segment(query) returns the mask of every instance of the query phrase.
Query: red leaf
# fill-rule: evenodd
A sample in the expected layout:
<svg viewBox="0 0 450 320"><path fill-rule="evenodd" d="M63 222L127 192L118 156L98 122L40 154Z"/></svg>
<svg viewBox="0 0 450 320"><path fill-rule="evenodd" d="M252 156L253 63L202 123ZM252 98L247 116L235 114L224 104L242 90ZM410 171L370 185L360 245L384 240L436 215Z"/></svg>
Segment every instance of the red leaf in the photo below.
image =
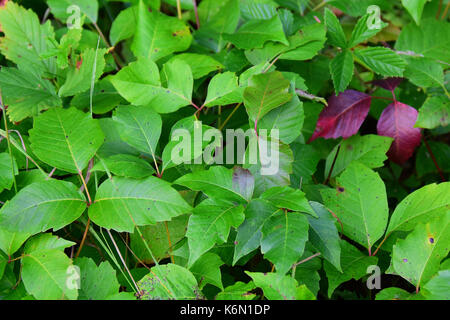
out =
<svg viewBox="0 0 450 320"><path fill-rule="evenodd" d="M328 102L328 106L322 110L317 123L315 131L309 141L312 141L319 137L328 138L336 138L340 137L347 138L357 133L369 111L371 102L371 97L364 93L353 90L347 90L337 96L331 96Z"/></svg>
<svg viewBox="0 0 450 320"><path fill-rule="evenodd" d="M392 77L390 78L383 79L379 80L376 80L372 81L372 85L373 84L380 87L390 91L396 90L394 89L405 79L403 78L396 77Z"/></svg>
<svg viewBox="0 0 450 320"><path fill-rule="evenodd" d="M413 128L417 119L418 113L416 109L410 106L397 101L396 102L389 104L382 113L377 124L377 131L379 135L392 137L394 140L387 154L390 160L396 163L401 164L407 161L412 155L416 147L420 144L421 136L421 128Z"/></svg>

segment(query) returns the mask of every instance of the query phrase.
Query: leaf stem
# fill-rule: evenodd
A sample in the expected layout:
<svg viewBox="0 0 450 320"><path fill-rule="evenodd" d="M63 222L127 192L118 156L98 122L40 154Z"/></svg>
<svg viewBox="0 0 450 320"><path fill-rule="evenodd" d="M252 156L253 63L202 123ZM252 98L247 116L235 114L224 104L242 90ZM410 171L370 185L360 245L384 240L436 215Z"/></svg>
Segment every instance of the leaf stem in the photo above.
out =
<svg viewBox="0 0 450 320"><path fill-rule="evenodd" d="M385 237L378 246L374 253L373 252L372 256L375 256L379 250L380 248L386 240L390 235L393 232L390 232L390 233L385 236Z"/></svg>
<svg viewBox="0 0 450 320"><path fill-rule="evenodd" d="M168 240L169 248L169 255L172 263L175 263L174 258L172 252L172 246L170 234L168 227L168 225L167 221L164 221L166 232Z"/></svg>
<svg viewBox="0 0 450 320"><path fill-rule="evenodd" d="M321 253L319 252L315 254L298 262L293 265L293 267L297 267L297 266L306 262L316 257L321 255Z"/></svg>
<svg viewBox="0 0 450 320"><path fill-rule="evenodd" d="M233 115L242 104L243 103L238 103L240 104L237 104L233 110L223 123L221 125L219 128L219 130L222 130L231 118Z"/></svg>
<svg viewBox="0 0 450 320"><path fill-rule="evenodd" d="M181 4L181 0L177 0L177 11L178 19L182 20L180 19L182 19Z"/></svg>
<svg viewBox="0 0 450 320"><path fill-rule="evenodd" d="M7 122L5 106L4 107L1 90L0 88L0 106L2 110L4 121L5 130L6 134L6 138L8 147L8 151L10 156L12 172L13 182L15 193L17 193L17 184L15 176L15 172L14 157L13 157L11 145L9 133Z"/></svg>
<svg viewBox="0 0 450 320"><path fill-rule="evenodd" d="M200 28L200 24L199 20L198 9L196 0L192 0L194 8L195 15L196 21L196 25L198 30Z"/></svg>
<svg viewBox="0 0 450 320"><path fill-rule="evenodd" d="M446 180L442 170L439 166L437 162L436 158L425 137L426 136L423 136L423 140L426 147L429 153L436 168L441 178L442 182L446 182Z"/></svg>
<svg viewBox="0 0 450 320"><path fill-rule="evenodd" d="M336 162L339 152L340 152L341 144L339 144L339 145L334 158L329 172L327 177L325 181L324 182L325 185L328 184L328 183L330 179Z"/></svg>

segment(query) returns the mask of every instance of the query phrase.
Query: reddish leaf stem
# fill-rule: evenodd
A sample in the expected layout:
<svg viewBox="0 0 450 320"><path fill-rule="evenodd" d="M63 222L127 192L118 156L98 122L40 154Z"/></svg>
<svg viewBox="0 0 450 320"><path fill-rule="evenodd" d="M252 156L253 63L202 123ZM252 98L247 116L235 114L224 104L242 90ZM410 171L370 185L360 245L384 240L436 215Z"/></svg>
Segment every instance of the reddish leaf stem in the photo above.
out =
<svg viewBox="0 0 450 320"><path fill-rule="evenodd" d="M341 144L339 144L339 145L334 158L329 172L328 176L325 181L324 183L325 185L328 184L328 183L330 179L336 162L341 146Z"/></svg>
<svg viewBox="0 0 450 320"><path fill-rule="evenodd" d="M441 178L442 182L446 182L446 180L442 170L439 166L437 162L436 158L425 137L426 136L423 136L423 140L426 147L429 153L436 168Z"/></svg>

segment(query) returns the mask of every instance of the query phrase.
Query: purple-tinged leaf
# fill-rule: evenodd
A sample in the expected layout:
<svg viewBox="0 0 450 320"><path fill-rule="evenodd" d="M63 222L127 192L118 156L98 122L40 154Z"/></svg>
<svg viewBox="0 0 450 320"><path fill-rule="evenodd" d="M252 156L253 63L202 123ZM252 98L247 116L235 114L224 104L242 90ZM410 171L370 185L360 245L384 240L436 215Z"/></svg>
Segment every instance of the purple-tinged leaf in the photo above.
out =
<svg viewBox="0 0 450 320"><path fill-rule="evenodd" d="M233 179L232 177L233 185L233 189L244 197L248 202L252 198L255 185L255 180L253 176L250 171L236 165L233 169Z"/></svg>
<svg viewBox="0 0 450 320"><path fill-rule="evenodd" d="M311 142L319 137L335 139L339 137L347 138L357 133L369 111L371 102L371 97L364 93L353 90L347 90L337 96L333 95L330 98L328 102L328 107L324 108L321 113L318 120L315 131L310 140Z"/></svg>
<svg viewBox="0 0 450 320"><path fill-rule="evenodd" d="M397 77L391 77L389 78L377 80L372 81L372 85L373 84L380 87L390 91L396 90L395 89L404 79L405 78Z"/></svg>
<svg viewBox="0 0 450 320"><path fill-rule="evenodd" d="M394 140L387 154L390 160L396 163L401 164L407 161L412 155L416 147L420 144L421 136L421 128L414 128L417 119L418 113L416 109L410 106L397 101L387 106L382 113L377 124L377 131L379 135L392 137Z"/></svg>

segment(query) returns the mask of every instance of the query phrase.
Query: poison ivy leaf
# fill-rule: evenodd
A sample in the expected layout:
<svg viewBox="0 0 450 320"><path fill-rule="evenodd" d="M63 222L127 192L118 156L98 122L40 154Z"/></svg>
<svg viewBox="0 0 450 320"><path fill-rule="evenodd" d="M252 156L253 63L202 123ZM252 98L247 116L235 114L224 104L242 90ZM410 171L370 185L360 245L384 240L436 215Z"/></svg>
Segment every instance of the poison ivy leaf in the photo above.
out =
<svg viewBox="0 0 450 320"><path fill-rule="evenodd" d="M209 48L216 52L218 52L222 50L226 43L222 36L226 33L233 33L238 25L240 13L239 6L239 0L226 0L222 1L208 0L199 2L198 11L200 27L195 34L195 40L204 46Z"/></svg>
<svg viewBox="0 0 450 320"><path fill-rule="evenodd" d="M429 97L427 99L419 110L419 112L415 126L420 128L433 129L439 126L446 127L450 122L450 103L448 98L444 96L435 96Z"/></svg>
<svg viewBox="0 0 450 320"><path fill-rule="evenodd" d="M265 222L274 214L283 211L267 201L261 199L257 199L250 202L245 211L245 221L239 226L235 242L235 250L233 260L233 266L241 258L259 247L262 236L262 228Z"/></svg>
<svg viewBox="0 0 450 320"><path fill-rule="evenodd" d="M52 108L34 119L33 129L29 131L32 151L39 159L48 164L62 170L73 173L79 173L86 167L90 159L92 159L98 149L102 144L104 139L104 135L97 121L91 118L86 114L74 108L65 109L59 108Z"/></svg>
<svg viewBox="0 0 450 320"><path fill-rule="evenodd" d="M61 87L58 94L62 97L71 96L82 92L90 88L93 80L98 80L103 73L105 62L104 56L108 49L101 49L97 50L93 49L87 49L83 51L80 58L81 66L77 65L70 68L67 74L65 83ZM95 77L93 74L95 68Z"/></svg>
<svg viewBox="0 0 450 320"><path fill-rule="evenodd" d="M71 182L55 180L49 180L30 184L21 190L9 201L7 201L0 211L0 226L14 232L35 234L49 229L58 230L74 221L82 214L86 207L85 198Z"/></svg>
<svg viewBox="0 0 450 320"><path fill-rule="evenodd" d="M142 300L153 300L157 299L162 300L174 299L179 300L192 300L201 298L196 280L193 274L188 270L180 266L173 264L168 264L164 265L159 265L151 268L151 272L139 281L138 285L143 291Z"/></svg>
<svg viewBox="0 0 450 320"><path fill-rule="evenodd" d="M0 279L3 278L4 272L9 260L9 257L7 255L0 251Z"/></svg>
<svg viewBox="0 0 450 320"><path fill-rule="evenodd" d="M43 79L36 73L13 68L2 67L0 71L0 83L2 90L3 101L8 107L7 112L11 121L18 122L28 117L37 116L40 111L53 107L62 105L61 99L57 95L54 87L50 81Z"/></svg>
<svg viewBox="0 0 450 320"><path fill-rule="evenodd" d="M385 78L387 79L376 80L372 81L372 85L373 84L380 87L390 91L394 91L400 84L404 79L405 78L395 77Z"/></svg>
<svg viewBox="0 0 450 320"><path fill-rule="evenodd" d="M266 259L270 260L275 265L277 273L286 274L290 269L294 263L298 261L303 254L306 241L308 240L308 231L309 225L306 216L296 212L282 210L271 216L264 224L262 228L261 251Z"/></svg>
<svg viewBox="0 0 450 320"><path fill-rule="evenodd" d="M115 121L111 118L99 118L99 123L103 132L104 132L105 138L103 145L97 150L97 155L102 158L106 158L113 155L122 154L128 154L132 155L139 156L139 152L137 150L126 143L120 138L120 131Z"/></svg>
<svg viewBox="0 0 450 320"><path fill-rule="evenodd" d="M168 83L168 88L162 86L158 69L155 63L146 58L141 58L134 62L130 63L128 66L120 70L116 75L112 77L111 81L116 89L126 100L135 105L139 106L143 105L152 107L153 110L159 113L168 113L173 112L191 103L193 82L192 74L189 66L181 61L176 61L165 65L163 71ZM148 70L144 74L142 70Z"/></svg>
<svg viewBox="0 0 450 320"><path fill-rule="evenodd" d="M430 280L435 273L439 270L439 265L441 260L446 257L449 252L450 236L450 215L448 212L440 217L440 219L434 220L425 224L418 224L412 232L403 240L399 240L393 247L392 260L392 264L396 273L407 280L418 288Z"/></svg>
<svg viewBox="0 0 450 320"><path fill-rule="evenodd" d="M425 57L450 63L450 58L448 54L450 47L450 26L446 21L436 20L434 17L425 19L421 22L421 26L417 26L414 22L402 28L402 31L395 45L395 50L407 51L411 51L417 54L423 54Z"/></svg>
<svg viewBox="0 0 450 320"><path fill-rule="evenodd" d="M225 288L223 291L218 293L215 300L253 300L256 296L256 294L250 292L256 288L253 282L245 283L239 281L234 284Z"/></svg>
<svg viewBox="0 0 450 320"><path fill-rule="evenodd" d="M352 48L360 43L365 41L371 38L381 31L384 28L388 26L388 24L380 20L380 26L375 28L369 28L369 24L372 18L372 15L366 14L358 20L352 32L351 37L349 41L348 48Z"/></svg>
<svg viewBox="0 0 450 320"><path fill-rule="evenodd" d="M210 107L220 105L226 105L235 103L242 102L242 96L239 92L235 92L238 90L238 79L235 73L229 72L218 74L212 78L209 84L208 89L208 93L204 105Z"/></svg>
<svg viewBox="0 0 450 320"><path fill-rule="evenodd" d="M309 231L309 240L317 251L318 250L324 258L330 262L337 270L341 271L340 258L341 249L339 243L339 236L336 227L336 220L326 208L321 204L317 202L310 202L311 205L318 217L307 217L310 226Z"/></svg>
<svg viewBox="0 0 450 320"><path fill-rule="evenodd" d="M421 136L421 130L418 128L414 128L417 118L418 113L417 110L410 106L397 101L388 105L383 111L377 123L377 133L382 136L386 136L394 138L394 140L387 154L391 161L401 164L407 161L412 155L416 147L420 144Z"/></svg>
<svg viewBox="0 0 450 320"><path fill-rule="evenodd" d="M116 272L111 265L107 261L103 262L98 266L96 264L92 259L83 257L75 260L75 264L80 268L80 281L79 300L104 300L116 294L118 294L120 285L116 277Z"/></svg>
<svg viewBox="0 0 450 320"><path fill-rule="evenodd" d="M92 112L95 114L104 114L110 111L119 105L126 103L125 99L123 99L113 86L109 78L107 77L95 83L94 89L92 93ZM71 100L70 105L79 109L83 110L90 110L91 100L91 94L90 90L85 91L85 92L78 94Z"/></svg>
<svg viewBox="0 0 450 320"><path fill-rule="evenodd" d="M442 270L435 276L423 286L423 294L427 299L432 300L450 300L450 294L449 296L450 288L450 270Z"/></svg>
<svg viewBox="0 0 450 320"><path fill-rule="evenodd" d="M41 59L40 54L47 52L53 46L51 42L55 37L53 28L50 20L41 25L38 16L31 10L27 10L10 0L3 8L0 8L0 17L1 25L4 35L0 44L0 51L5 57L18 65L20 69L37 74L44 74L50 77L54 77L56 70L56 59Z"/></svg>
<svg viewBox="0 0 450 320"><path fill-rule="evenodd" d="M139 1L138 14L136 20L136 32L133 41L131 45L131 49L135 56L142 56L150 59L156 61L174 52L184 51L189 48L192 38L189 28L180 20L175 17L171 17L157 11L149 11L143 1Z"/></svg>
<svg viewBox="0 0 450 320"><path fill-rule="evenodd" d="M347 40L341 25L338 19L332 11L326 8L324 12L325 24L327 28L327 35L329 43L335 46L342 48L347 48Z"/></svg>
<svg viewBox="0 0 450 320"><path fill-rule="evenodd" d="M152 175L155 171L153 167L149 163L142 159L132 155L122 154L117 154L119 155L114 155L103 160L103 162L97 162L90 171L93 172L97 171L106 172L108 170L115 175L125 177L138 179L147 177Z"/></svg>
<svg viewBox="0 0 450 320"><path fill-rule="evenodd" d="M6 229L2 227L0 227L0 249L9 256L12 256L23 244L31 235L27 233L19 232L11 232Z"/></svg>
<svg viewBox="0 0 450 320"><path fill-rule="evenodd" d="M373 265L377 265L377 257L365 255L349 243L342 240L340 241L341 251L341 264L342 272L339 271L327 261L324 262L324 268L328 281L328 295L330 298L332 294L339 285L349 280L353 279L358 280L367 274L367 268Z"/></svg>
<svg viewBox="0 0 450 320"><path fill-rule="evenodd" d="M248 201L250 201L253 195L255 184L254 178L250 172L250 171L236 165L233 169L233 188L240 194Z"/></svg>
<svg viewBox="0 0 450 320"><path fill-rule="evenodd" d="M414 84L420 87L428 88L429 87L444 86L444 74L442 66L438 63L433 61L432 59L424 58L419 58L407 57L406 60L408 64L404 73L404 76L410 80Z"/></svg>
<svg viewBox="0 0 450 320"><path fill-rule="evenodd" d="M402 4L411 15L418 26L419 24L420 26L420 22L423 10L427 0L402 0Z"/></svg>
<svg viewBox="0 0 450 320"><path fill-rule="evenodd" d="M204 54L188 53L182 53L174 56L167 62L171 63L175 61L180 61L186 63L191 68L193 77L195 79L199 79L209 74L209 73L224 69L224 66L218 61L212 57Z"/></svg>
<svg viewBox="0 0 450 320"><path fill-rule="evenodd" d="M116 123L117 127L120 132L120 137L127 143L138 150L142 152L150 154L154 159L156 154L156 149L161 133L162 121L160 115L147 107L141 106L138 107L134 106L123 106L116 109L113 119Z"/></svg>
<svg viewBox="0 0 450 320"><path fill-rule="evenodd" d="M235 201L239 203L246 203L247 199L241 194L239 185L233 183L233 170L231 170L221 166L214 166L207 170L198 171L183 176L175 181L174 183L188 188L195 191L201 191L212 198L230 201Z"/></svg>
<svg viewBox="0 0 450 320"><path fill-rule="evenodd" d="M180 195L169 183L158 178L152 176L142 180L137 180L120 177L116 177L107 180L100 185L96 195L95 200L89 209L89 217L98 225L108 229L113 229L120 232L132 232L136 226L140 226L154 224L158 222L168 221L177 216L191 211L191 208Z"/></svg>
<svg viewBox="0 0 450 320"><path fill-rule="evenodd" d="M147 247L151 250L152 254L158 261L165 258L169 257L169 253L173 253L172 249L177 243L185 237L187 227L188 223L189 215L182 215L172 219L171 221L157 223L154 225L145 226L140 228L143 238L136 232L130 234L131 248L142 261L150 264L154 263L153 259L148 250Z"/></svg>
<svg viewBox="0 0 450 320"><path fill-rule="evenodd" d="M431 156L428 150L427 146L423 145L419 148L416 158L416 172L419 177L423 177L428 174L440 174L434 163L435 160L442 173L450 172L450 163L447 161L450 157L450 147L448 144L434 141L428 141L428 146L431 150L434 156L434 160Z"/></svg>
<svg viewBox="0 0 450 320"><path fill-rule="evenodd" d="M31 294L38 300L54 300L69 299L73 300L77 299L78 293L76 287L67 286L67 280L68 272L72 267L72 260L64 254L62 248L49 248L45 246L42 248L33 246L29 248L26 247L24 256L21 261L22 265L22 269L21 276L27 292Z"/></svg>
<svg viewBox="0 0 450 320"><path fill-rule="evenodd" d="M217 287L222 290L224 290L223 287L220 268L224 263L218 255L213 253L206 253L198 259L190 269L196 278L199 284L201 290L207 284L211 284Z"/></svg>
<svg viewBox="0 0 450 320"><path fill-rule="evenodd" d="M320 156L316 150L310 145L303 144L297 143L292 143L291 146L293 153L294 157L294 161L292 165L293 171L291 178L292 184L296 186L300 186L300 182L303 184L307 184L312 180L312 176L316 170L317 165L320 159Z"/></svg>
<svg viewBox="0 0 450 320"><path fill-rule="evenodd" d="M385 186L378 174L359 162L352 162L337 180L337 185L336 189L325 189L320 191L325 204L329 208L338 216L343 225L343 233L351 239L369 249L369 253L375 242L382 237L387 225L389 213Z"/></svg>
<svg viewBox="0 0 450 320"><path fill-rule="evenodd" d="M257 121L270 111L290 101L292 97L288 90L290 84L288 80L286 80L280 72L272 72L263 74L255 75L249 80L249 85L244 91L244 104L249 115L250 120Z"/></svg>
<svg viewBox="0 0 450 320"><path fill-rule="evenodd" d="M391 288L386 288L380 291L376 296L375 300L412 300L413 294L412 294L408 292L403 289L395 287L389 287Z"/></svg>
<svg viewBox="0 0 450 320"><path fill-rule="evenodd" d="M139 6L133 6L126 9L119 12L119 13L113 22L111 28L109 38L112 45L116 45L120 41L131 38L135 34L136 30L137 21L137 17L139 13Z"/></svg>
<svg viewBox="0 0 450 320"><path fill-rule="evenodd" d="M319 291L320 287L319 283L321 278L318 271L322 268L322 262L318 257L317 259L313 257L313 253L305 249L303 256L299 260L303 262L297 266L292 271L299 285L303 285L307 287L308 291L311 291L313 297L315 298ZM308 293L303 289L302 289L303 293Z"/></svg>
<svg viewBox="0 0 450 320"><path fill-rule="evenodd" d="M291 100L280 107L270 111L258 122L258 129L265 129L269 131L274 129L279 130L279 138L283 143L290 144L300 135L305 116L304 115L303 103L299 99L297 95L294 95Z"/></svg>
<svg viewBox="0 0 450 320"><path fill-rule="evenodd" d="M450 193L450 185L449 181L444 183L436 184L434 183L423 187L415 191L402 200L393 213L391 217L387 231L387 234L392 233L394 231L409 231L415 228L417 224L427 222L444 215L448 210L450 203L448 196Z"/></svg>
<svg viewBox="0 0 450 320"><path fill-rule="evenodd" d="M353 56L351 52L347 50L344 50L336 55L334 59L330 61L330 70L335 88L336 95L346 90L353 76L354 65L353 62Z"/></svg>
<svg viewBox="0 0 450 320"><path fill-rule="evenodd" d="M273 17L267 20L259 19L250 20L243 24L234 34L227 33L223 35L224 40L231 42L232 44L241 49L245 49L262 48L265 42L270 41L279 42L288 45L289 43L284 33L282 24L278 15L274 15Z"/></svg>
<svg viewBox="0 0 450 320"><path fill-rule="evenodd" d="M270 300L297 300L298 296L297 283L295 279L290 276L274 273L261 273L245 271L247 275L251 277L256 286L262 289L266 298Z"/></svg>
<svg viewBox="0 0 450 320"><path fill-rule="evenodd" d="M388 48L382 47L370 47L368 48L354 51L355 56L376 73L380 74L384 76L402 76L406 65L405 61L396 53Z"/></svg>
<svg viewBox="0 0 450 320"><path fill-rule="evenodd" d="M331 168L334 162L333 170L330 177L334 177L340 174L351 162L356 160L369 168L375 168L382 167L384 162L387 158L386 154L390 147L393 140L392 138L375 135L366 135L362 136L356 135L344 140L337 146L333 150L326 159L325 173L325 177L328 177ZM336 158L337 149L339 148L339 153Z"/></svg>
<svg viewBox="0 0 450 320"><path fill-rule="evenodd" d="M360 127L367 116L370 108L371 101L371 97L364 93L352 90L347 90L337 96L332 95L328 102L328 107L324 108L320 114L314 134L310 139L311 142L319 137L323 137L327 139L331 138L335 139L339 137L347 138L357 133Z"/></svg>
<svg viewBox="0 0 450 320"><path fill-rule="evenodd" d="M64 249L74 246L76 243L66 240L57 236L55 236L50 233L43 233L35 236L28 240L26 244L24 249L25 253L28 253L41 250L57 250L64 251Z"/></svg>
<svg viewBox="0 0 450 320"><path fill-rule="evenodd" d="M266 20L271 18L277 14L277 9L278 5L275 1L271 0L240 0L240 7L242 18L245 20L258 19L262 19Z"/></svg>
<svg viewBox="0 0 450 320"><path fill-rule="evenodd" d="M14 158L12 160L9 154L10 153L2 152L4 153L0 153L0 192L1 192L5 189L6 189L10 190L13 185L14 180L14 176L18 174L18 169L17 164Z"/></svg>
<svg viewBox="0 0 450 320"><path fill-rule="evenodd" d="M266 200L270 202L279 208L283 209L287 209L293 211L308 213L311 215L316 216L316 215L305 196L305 194L300 190L296 189L286 186L282 186L278 187L273 187L265 191L259 198Z"/></svg>
<svg viewBox="0 0 450 320"><path fill-rule="evenodd" d="M76 13L80 13L81 15L85 15L89 18L90 22L96 23L98 16L98 4L97 0L46 0L48 5L50 8L53 15L58 19L64 22L70 18L72 14ZM72 10L70 8L75 6L78 8Z"/></svg>
<svg viewBox="0 0 450 320"><path fill-rule="evenodd" d="M192 266L202 255L213 247L217 243L224 243L227 241L231 226L236 228L244 221L244 208L241 204L237 206L227 201L220 201L211 199L207 199L197 206L194 210L189 220L188 230L186 235L188 239L189 247L189 266Z"/></svg>

